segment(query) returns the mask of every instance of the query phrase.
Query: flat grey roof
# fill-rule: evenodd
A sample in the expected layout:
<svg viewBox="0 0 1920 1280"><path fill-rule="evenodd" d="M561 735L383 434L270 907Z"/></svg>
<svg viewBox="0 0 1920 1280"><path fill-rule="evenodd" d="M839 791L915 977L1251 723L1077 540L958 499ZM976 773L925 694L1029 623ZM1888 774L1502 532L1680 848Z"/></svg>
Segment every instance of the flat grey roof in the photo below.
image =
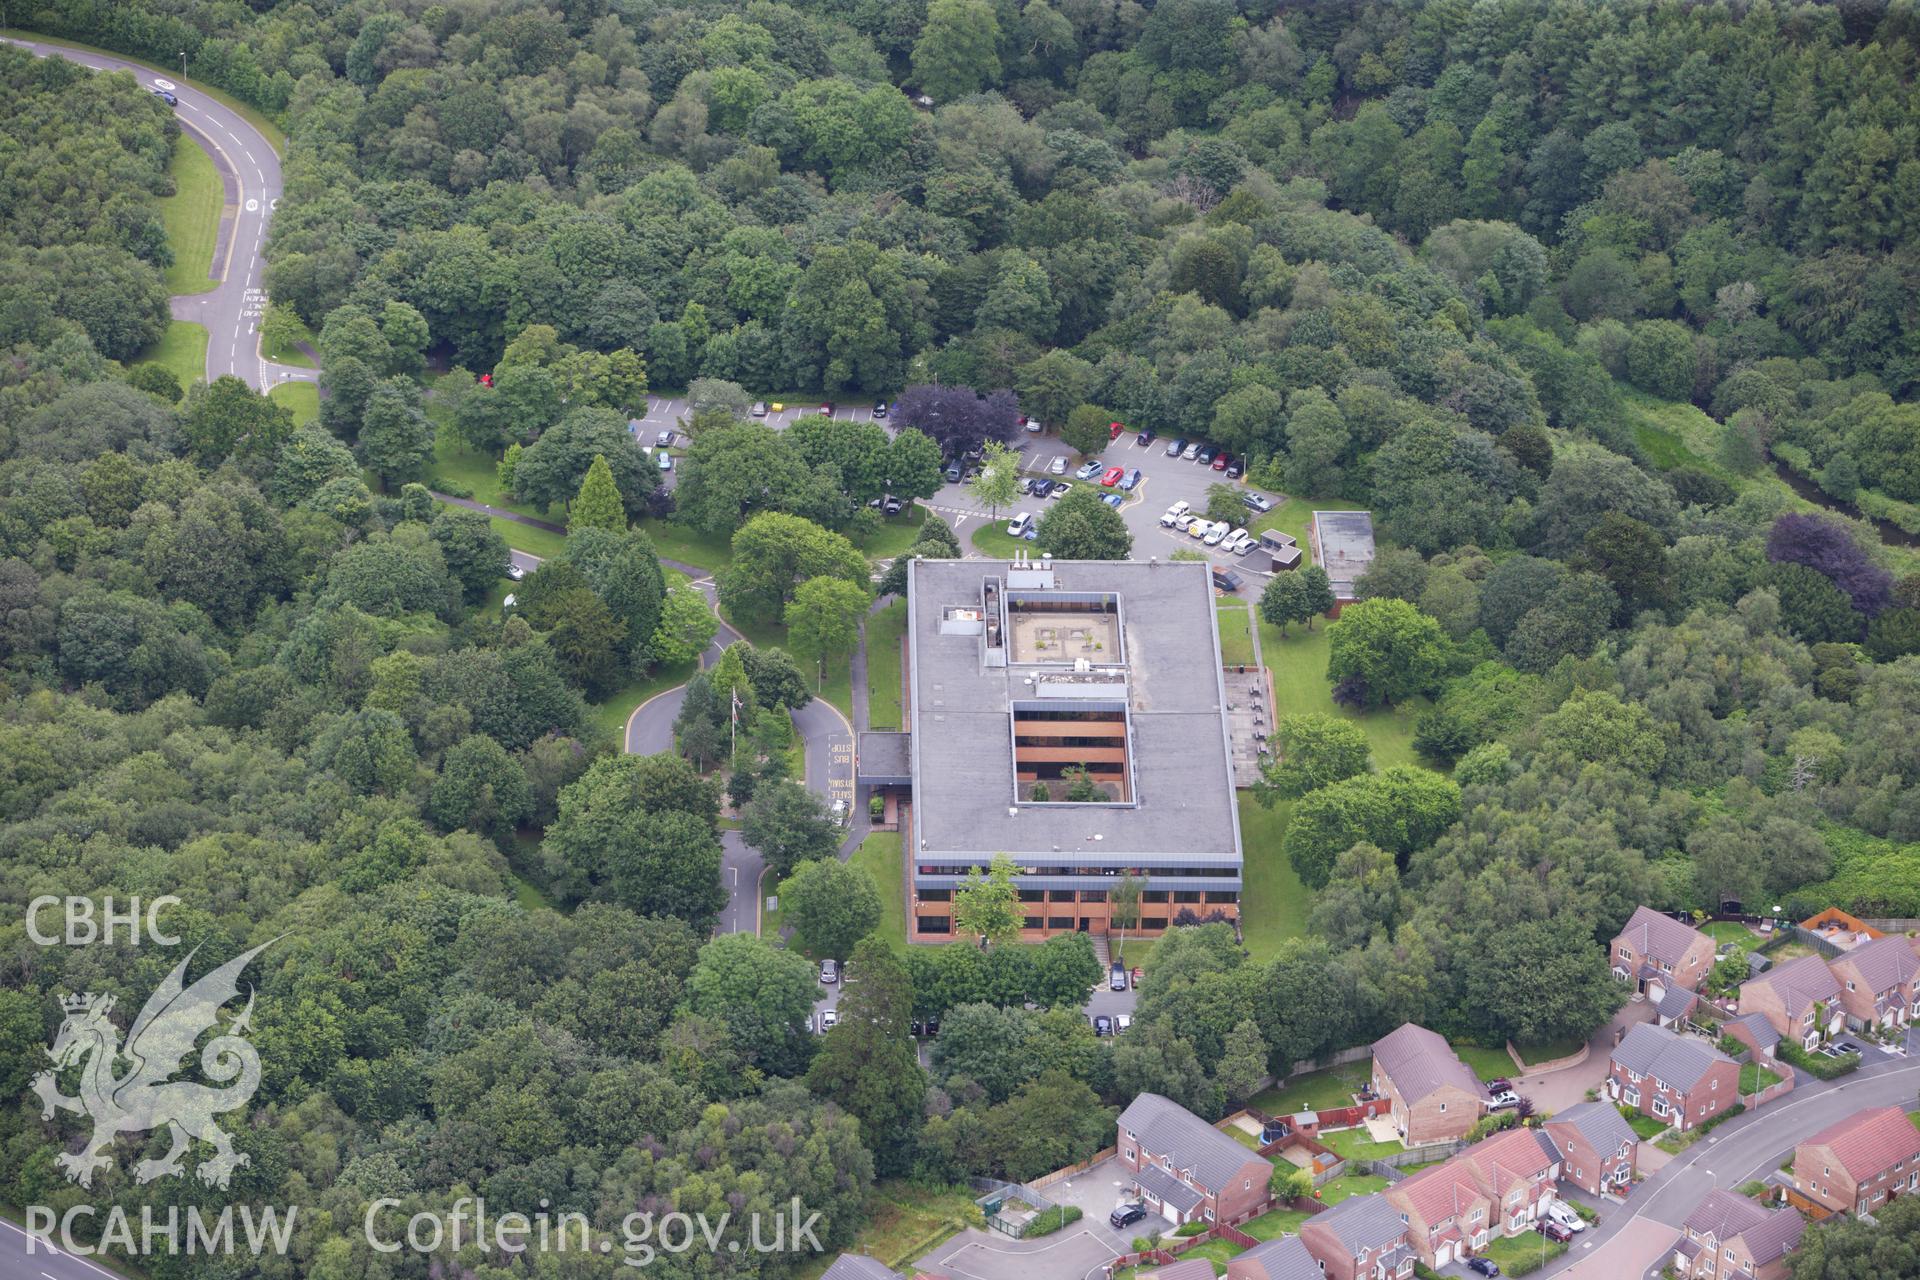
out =
<svg viewBox="0 0 1920 1280"><path fill-rule="evenodd" d="M1241 858L1213 593L1205 562L1057 561L1051 564L1055 591L1119 594L1135 801L1128 805L1016 804L1009 705L1035 696L1026 678L1062 667L985 666L981 635L941 634L941 612L952 606L979 607L985 580L1008 578L1006 560L919 560L909 564L909 669L914 790L912 851L920 860L985 863L1002 850L1026 865L1060 865L1095 858L1138 867L1186 865L1198 855L1237 868Z"/></svg>
<svg viewBox="0 0 1920 1280"><path fill-rule="evenodd" d="M856 760L858 777L863 781L909 778L911 772L909 735L900 732L862 731L857 736Z"/></svg>
<svg viewBox="0 0 1920 1280"><path fill-rule="evenodd" d="M1328 574L1333 591L1337 598L1348 599L1354 598L1354 582L1367 570L1375 556L1374 532L1370 513L1363 511L1315 511L1313 517L1315 537L1322 566Z"/></svg>

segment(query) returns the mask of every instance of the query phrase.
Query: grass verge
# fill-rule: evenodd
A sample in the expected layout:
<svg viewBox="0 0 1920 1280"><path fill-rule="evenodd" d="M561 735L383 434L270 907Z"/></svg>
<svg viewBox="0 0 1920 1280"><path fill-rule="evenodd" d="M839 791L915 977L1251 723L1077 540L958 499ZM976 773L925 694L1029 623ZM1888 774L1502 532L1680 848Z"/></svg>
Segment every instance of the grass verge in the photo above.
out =
<svg viewBox="0 0 1920 1280"><path fill-rule="evenodd" d="M1240 793L1238 806L1244 863L1241 911L1243 944L1256 964L1272 959L1285 939L1307 935L1311 896L1300 881L1281 844L1290 815L1290 803L1284 801L1269 809L1258 802L1249 791Z"/></svg>
<svg viewBox="0 0 1920 1280"><path fill-rule="evenodd" d="M907 606L905 600L897 600L869 617L866 623L866 655L867 661L869 728L879 730L900 730L903 722L902 672L901 644L907 621Z"/></svg>
<svg viewBox="0 0 1920 1280"><path fill-rule="evenodd" d="M881 921L875 932L897 951L906 950L906 913L903 884L901 835L896 832L877 832L869 835L850 857L850 864L867 872L874 880L880 892L883 910Z"/></svg>
<svg viewBox="0 0 1920 1280"><path fill-rule="evenodd" d="M160 341L140 351L133 363L155 363L171 370L184 390L197 381L205 381L208 332L204 325L172 320Z"/></svg>
<svg viewBox="0 0 1920 1280"><path fill-rule="evenodd" d="M303 381L287 381L273 386L269 392L270 399L293 412L296 425L303 424L316 420L319 412L319 397L317 384Z"/></svg>
<svg viewBox="0 0 1920 1280"><path fill-rule="evenodd" d="M219 282L212 278L213 259L224 196L223 185L212 160L196 141L184 134L175 139L168 170L175 183L175 193L159 201L168 241L175 259L165 276L168 293L178 295L200 294L214 289Z"/></svg>
<svg viewBox="0 0 1920 1280"><path fill-rule="evenodd" d="M1250 614L1243 601L1217 603L1216 614L1221 646L1221 661L1227 665L1251 665L1254 661Z"/></svg>
<svg viewBox="0 0 1920 1280"><path fill-rule="evenodd" d="M301 368L317 368L316 363L296 344L303 343L317 348L317 339L310 329L295 315L294 322L298 326L292 341L286 344L269 342L263 338L261 350L264 357L275 362Z"/></svg>

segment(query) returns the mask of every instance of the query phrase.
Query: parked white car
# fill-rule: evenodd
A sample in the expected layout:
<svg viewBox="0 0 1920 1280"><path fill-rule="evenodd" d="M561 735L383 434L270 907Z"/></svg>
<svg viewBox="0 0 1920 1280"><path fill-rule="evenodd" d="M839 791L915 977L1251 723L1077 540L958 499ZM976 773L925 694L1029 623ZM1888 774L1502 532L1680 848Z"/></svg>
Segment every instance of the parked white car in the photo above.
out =
<svg viewBox="0 0 1920 1280"><path fill-rule="evenodd" d="M1065 475L1068 458L1064 455L1057 455L1048 466L1048 474L1055 476Z"/></svg>
<svg viewBox="0 0 1920 1280"><path fill-rule="evenodd" d="M1207 533L1203 535L1203 543L1212 546L1218 546L1223 540L1229 531L1229 526L1223 522L1218 522L1213 524Z"/></svg>
<svg viewBox="0 0 1920 1280"><path fill-rule="evenodd" d="M1585 1230L1588 1224L1572 1207L1565 1202L1556 1198L1546 1201L1544 1208L1544 1216L1571 1231L1577 1233Z"/></svg>
<svg viewBox="0 0 1920 1280"><path fill-rule="evenodd" d="M1241 550L1243 544L1250 543L1252 539L1245 528L1234 528L1223 542L1223 550L1237 552Z"/></svg>
<svg viewBox="0 0 1920 1280"><path fill-rule="evenodd" d="M1488 1103L1488 1111L1499 1111L1513 1108L1519 1105L1519 1097L1515 1092L1508 1090L1492 1095Z"/></svg>
<svg viewBox="0 0 1920 1280"><path fill-rule="evenodd" d="M1188 531L1195 522L1195 517L1190 513L1182 513L1173 519L1171 523L1174 530L1183 532Z"/></svg>

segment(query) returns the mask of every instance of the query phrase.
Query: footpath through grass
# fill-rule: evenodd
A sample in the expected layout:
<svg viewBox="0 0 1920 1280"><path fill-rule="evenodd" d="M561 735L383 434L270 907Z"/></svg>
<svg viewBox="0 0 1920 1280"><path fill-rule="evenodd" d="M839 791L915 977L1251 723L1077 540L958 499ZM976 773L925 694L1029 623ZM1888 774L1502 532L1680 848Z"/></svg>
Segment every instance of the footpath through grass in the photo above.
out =
<svg viewBox="0 0 1920 1280"><path fill-rule="evenodd" d="M159 200L168 242L175 258L165 275L168 293L178 295L200 294L218 286L211 274L224 193L223 185L211 158L194 139L184 133L175 139L168 170L175 184L175 194Z"/></svg>
<svg viewBox="0 0 1920 1280"><path fill-rule="evenodd" d="M138 353L133 362L158 364L172 371L184 390L197 381L205 381L208 330L199 324L174 320L170 322L161 339Z"/></svg>

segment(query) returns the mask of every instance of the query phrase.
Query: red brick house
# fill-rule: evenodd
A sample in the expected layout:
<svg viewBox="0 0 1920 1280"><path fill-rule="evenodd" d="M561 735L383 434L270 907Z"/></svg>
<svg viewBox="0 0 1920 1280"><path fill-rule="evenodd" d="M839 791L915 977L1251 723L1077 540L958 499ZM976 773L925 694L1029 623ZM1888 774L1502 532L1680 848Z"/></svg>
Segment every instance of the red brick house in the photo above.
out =
<svg viewBox="0 0 1920 1280"><path fill-rule="evenodd" d="M1625 1195L1636 1173L1638 1138L1614 1104L1603 1100L1578 1104L1545 1120L1541 1130L1561 1155L1561 1177L1591 1194Z"/></svg>
<svg viewBox="0 0 1920 1280"><path fill-rule="evenodd" d="M1464 1167L1495 1206L1495 1231L1509 1236L1530 1230L1540 1215L1545 1202L1551 1199L1563 1168L1559 1150L1540 1131L1517 1126L1490 1137L1459 1152L1451 1161Z"/></svg>
<svg viewBox="0 0 1920 1280"><path fill-rule="evenodd" d="M1825 960L1817 955L1807 955L1782 963L1741 985L1738 1004L1740 1013L1762 1013L1782 1037L1794 1040L1810 1051L1827 1036L1837 1033L1844 1024L1845 1012L1838 999L1842 989Z"/></svg>
<svg viewBox="0 0 1920 1280"><path fill-rule="evenodd" d="M1463 1138L1483 1114L1487 1095L1475 1073L1459 1059L1443 1036L1408 1022L1373 1045L1372 1089L1389 1101L1395 1129L1407 1145L1414 1146Z"/></svg>
<svg viewBox="0 0 1920 1280"><path fill-rule="evenodd" d="M1839 1000L1849 1026L1854 1028L1903 1026L1920 1017L1920 956L1905 936L1885 936L1859 945L1828 962L1829 969L1840 986Z"/></svg>
<svg viewBox="0 0 1920 1280"><path fill-rule="evenodd" d="M1720 1113L1738 1101L1739 1067L1732 1059L1704 1041L1643 1023L1633 1027L1611 1055L1606 1093L1611 1098L1684 1131Z"/></svg>
<svg viewBox="0 0 1920 1280"><path fill-rule="evenodd" d="M1804 1197L1839 1212L1870 1214L1891 1199L1920 1191L1920 1131L1900 1108L1888 1106L1864 1111L1847 1117L1799 1143L1791 1170L1795 1187Z"/></svg>
<svg viewBox="0 0 1920 1280"><path fill-rule="evenodd" d="M1795 1209L1766 1209L1749 1199L1724 1189L1715 1189L1686 1220L1674 1251L1672 1265L1677 1274L1689 1280L1783 1280L1787 1273L1786 1256L1798 1245L1805 1229L1805 1220Z"/></svg>
<svg viewBox="0 0 1920 1280"><path fill-rule="evenodd" d="M1745 1045L1752 1053L1754 1061L1763 1063L1774 1058L1781 1036L1764 1014L1750 1013L1736 1018L1728 1019L1721 1024L1721 1032Z"/></svg>
<svg viewBox="0 0 1920 1280"><path fill-rule="evenodd" d="M1282 1236L1261 1243L1227 1261L1226 1280L1323 1280L1324 1271L1299 1236ZM1212 1280L1211 1272L1204 1280Z"/></svg>
<svg viewBox="0 0 1920 1280"><path fill-rule="evenodd" d="M1158 1094L1144 1093L1137 1096L1118 1119L1118 1157L1132 1176L1132 1186L1148 1207L1174 1226L1192 1221L1235 1223L1267 1206L1272 1164L1176 1103Z"/></svg>
<svg viewBox="0 0 1920 1280"><path fill-rule="evenodd" d="M1413 1275L1416 1255L1408 1240L1408 1225L1401 1212L1380 1194L1367 1194L1349 1198L1302 1223L1299 1238L1329 1280L1405 1280ZM1229 1277L1238 1279L1229 1263Z"/></svg>
<svg viewBox="0 0 1920 1280"><path fill-rule="evenodd" d="M1609 959L1615 977L1632 984L1656 1003L1674 986L1695 991L1715 963L1715 944L1711 938L1690 926L1645 906L1639 906L1610 944Z"/></svg>

